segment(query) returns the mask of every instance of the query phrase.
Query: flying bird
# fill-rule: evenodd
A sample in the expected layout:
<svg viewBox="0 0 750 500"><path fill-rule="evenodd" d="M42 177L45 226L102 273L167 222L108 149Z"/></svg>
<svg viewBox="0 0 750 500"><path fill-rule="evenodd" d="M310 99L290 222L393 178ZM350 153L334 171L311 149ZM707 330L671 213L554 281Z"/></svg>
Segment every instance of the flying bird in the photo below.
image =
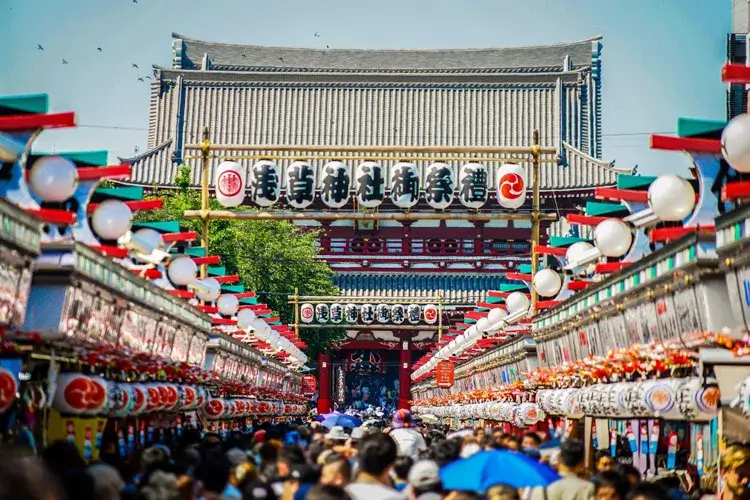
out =
<svg viewBox="0 0 750 500"><path fill-rule="evenodd" d="M97 51L100 52L102 52L102 48L101 47L97 47Z"/></svg>
<svg viewBox="0 0 750 500"><path fill-rule="evenodd" d="M144 78L142 77L138 77L138 81L144 82Z"/></svg>
<svg viewBox="0 0 750 500"><path fill-rule="evenodd" d="M144 77L149 80L152 80L152 78L153 77L149 76Z"/></svg>
<svg viewBox="0 0 750 500"><path fill-rule="evenodd" d="M133 63L131 63L131 67L138 69L140 67L137 64Z"/></svg>
<svg viewBox="0 0 750 500"><path fill-rule="evenodd" d="M327 47L325 48L330 49L330 46L328 45L325 46Z"/></svg>
<svg viewBox="0 0 750 500"><path fill-rule="evenodd" d="M316 37L320 37L319 33L317 32L315 32L314 35Z"/></svg>
<svg viewBox="0 0 750 500"><path fill-rule="evenodd" d="M153 76L156 77L157 75L157 71L155 68L151 71L153 72Z"/></svg>
<svg viewBox="0 0 750 500"><path fill-rule="evenodd" d="M63 58L62 60L62 64L65 65L70 64Z"/></svg>
<svg viewBox="0 0 750 500"><path fill-rule="evenodd" d="M137 0L132 0L133 3L137 4L138 3Z"/></svg>
<svg viewBox="0 0 750 500"><path fill-rule="evenodd" d="M37 47L38 50L43 51L44 51L44 47L40 44L38 44Z"/></svg>

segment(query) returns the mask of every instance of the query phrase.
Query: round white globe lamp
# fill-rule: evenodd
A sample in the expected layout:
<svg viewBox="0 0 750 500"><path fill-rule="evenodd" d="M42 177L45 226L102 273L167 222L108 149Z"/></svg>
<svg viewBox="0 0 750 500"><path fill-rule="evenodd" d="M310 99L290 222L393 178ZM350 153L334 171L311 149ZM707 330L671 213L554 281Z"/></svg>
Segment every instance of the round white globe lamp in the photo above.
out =
<svg viewBox="0 0 750 500"><path fill-rule="evenodd" d="M480 318L475 325L476 329L481 333L483 333L491 326L490 321L486 318Z"/></svg>
<svg viewBox="0 0 750 500"><path fill-rule="evenodd" d="M507 312L500 308L492 308L488 315L488 319L491 325L495 325L501 321L507 316Z"/></svg>
<svg viewBox="0 0 750 500"><path fill-rule="evenodd" d="M144 241L151 247L155 249L162 249L164 246L164 241L162 237L161 233L151 228L141 228L134 233L135 236Z"/></svg>
<svg viewBox="0 0 750 500"><path fill-rule="evenodd" d="M618 219L608 218L597 225L595 229L594 239L595 243L601 254L607 257L618 258L624 256L630 248L632 243L632 234L627 224Z"/></svg>
<svg viewBox="0 0 750 500"><path fill-rule="evenodd" d="M649 187L648 192L648 202L655 215L662 221L680 221L687 217L692 212L695 205L695 192L691 184L684 178L671 174L660 175Z"/></svg>
<svg viewBox="0 0 750 500"><path fill-rule="evenodd" d="M511 292L506 299L506 305L509 313L512 314L528 310L530 303L529 299L525 293L520 292Z"/></svg>
<svg viewBox="0 0 750 500"><path fill-rule="evenodd" d="M733 118L724 129L721 138L722 154L729 165L738 172L745 173L750 172L750 114L745 113Z"/></svg>
<svg viewBox="0 0 750 500"><path fill-rule="evenodd" d="M239 299L235 295L231 294L223 294L219 296L217 302L217 306L220 314L226 316L230 316L234 315L237 311L239 306Z"/></svg>
<svg viewBox="0 0 750 500"><path fill-rule="evenodd" d="M95 208L91 216L91 226L93 230L100 239L107 241L111 241L116 240L128 232L131 226L133 214L128 205L119 200L110 199L102 202Z"/></svg>
<svg viewBox="0 0 750 500"><path fill-rule="evenodd" d="M216 279L209 277L198 280L198 281L205 286L196 289L196 296L201 300L208 302L212 302L218 299L221 291L220 284Z"/></svg>
<svg viewBox="0 0 750 500"><path fill-rule="evenodd" d="M73 196L78 185L78 176L75 164L69 160L60 156L43 156L36 160L29 171L28 182L33 193L43 201L48 202L65 202Z"/></svg>
<svg viewBox="0 0 750 500"><path fill-rule="evenodd" d="M237 312L237 320L238 326L244 330L246 330L252 327L253 321L257 318L253 310L247 309L242 309Z"/></svg>
<svg viewBox="0 0 750 500"><path fill-rule="evenodd" d="M542 297L553 297L558 294L562 286L562 279L558 273L551 269L546 268L540 270L533 275L533 286L537 293Z"/></svg>
<svg viewBox="0 0 750 500"><path fill-rule="evenodd" d="M572 244L566 251L565 259L571 264L578 262L581 259L582 255L594 248L590 243L583 241Z"/></svg>
<svg viewBox="0 0 750 500"><path fill-rule="evenodd" d="M170 261L167 270L168 279L175 285L180 286L187 286L195 281L198 273L198 267L192 259L188 257L179 257Z"/></svg>

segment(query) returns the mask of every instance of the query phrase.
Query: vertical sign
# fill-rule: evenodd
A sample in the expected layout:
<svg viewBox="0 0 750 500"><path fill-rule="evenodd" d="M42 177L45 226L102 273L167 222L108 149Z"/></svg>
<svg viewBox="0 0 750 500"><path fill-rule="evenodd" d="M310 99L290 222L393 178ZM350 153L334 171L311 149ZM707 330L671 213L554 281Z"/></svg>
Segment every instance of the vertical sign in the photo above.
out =
<svg viewBox="0 0 750 500"><path fill-rule="evenodd" d="M454 366L453 362L444 360L439 362L436 366L436 384L438 388L451 388L454 384Z"/></svg>
<svg viewBox="0 0 750 500"><path fill-rule="evenodd" d="M301 391L304 396L309 397L314 395L317 389L317 380L315 376L311 375L305 375L301 377Z"/></svg>

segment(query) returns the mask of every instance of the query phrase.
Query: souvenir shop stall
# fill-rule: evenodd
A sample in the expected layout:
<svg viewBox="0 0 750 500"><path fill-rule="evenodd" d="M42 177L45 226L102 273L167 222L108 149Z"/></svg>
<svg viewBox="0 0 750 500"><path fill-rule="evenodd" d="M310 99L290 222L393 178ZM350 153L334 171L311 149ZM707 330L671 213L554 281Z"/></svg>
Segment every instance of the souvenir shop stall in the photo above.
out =
<svg viewBox="0 0 750 500"><path fill-rule="evenodd" d="M163 201L144 199L140 188L115 187L102 181L129 177L130 165L107 165L107 151L47 154L32 150L34 139L46 129L75 126L74 113L49 113L46 94L0 98L0 281L0 326L4 335L0 347L0 433L4 442L30 447L33 451L53 440L66 439L76 444L86 459L95 459L105 447L124 455L151 442L176 440L188 429L204 431L209 423L220 419L228 422L221 430L247 424L246 418L259 419L304 414L296 369L307 361L294 339L270 333L274 313L232 284L239 278L215 272L198 277L199 266L219 263L221 258L206 255L205 249L193 246L195 232L181 231L177 222L137 224L133 212L161 207ZM232 325L241 333L237 341L218 328ZM219 359L232 358L233 363L215 363Z"/></svg>

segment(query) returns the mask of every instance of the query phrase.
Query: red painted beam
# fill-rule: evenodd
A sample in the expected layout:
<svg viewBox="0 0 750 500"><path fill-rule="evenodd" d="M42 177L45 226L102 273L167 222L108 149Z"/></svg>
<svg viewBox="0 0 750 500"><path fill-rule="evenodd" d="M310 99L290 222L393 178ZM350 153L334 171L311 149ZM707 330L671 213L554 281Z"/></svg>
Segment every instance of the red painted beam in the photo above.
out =
<svg viewBox="0 0 750 500"><path fill-rule="evenodd" d="M593 283L594 282L579 280L577 281L572 281L568 282L566 287L568 290L575 291L583 290Z"/></svg>
<svg viewBox="0 0 750 500"><path fill-rule="evenodd" d="M202 305L198 305L197 308L204 312L211 314L217 314L218 312L218 307L214 306Z"/></svg>
<svg viewBox="0 0 750 500"><path fill-rule="evenodd" d="M162 272L157 269L147 269L145 270L131 269L132 273L139 276L151 279L157 279L162 277Z"/></svg>
<svg viewBox="0 0 750 500"><path fill-rule="evenodd" d="M257 316L273 313L271 309L257 309L253 311L256 313ZM264 319L265 321L265 317L260 319Z"/></svg>
<svg viewBox="0 0 750 500"><path fill-rule="evenodd" d="M0 131L14 131L59 128L74 127L76 122L75 113L71 112L65 112L61 113L37 114L0 116Z"/></svg>
<svg viewBox="0 0 750 500"><path fill-rule="evenodd" d="M630 262L610 262L606 263L600 263L595 266L595 273L600 274L604 274L609 273L616 272L630 265Z"/></svg>
<svg viewBox="0 0 750 500"><path fill-rule="evenodd" d="M704 226L681 227L665 228L658 228L651 231L649 235L649 240L653 243L660 242L664 242L680 238L686 234L699 231L699 230L708 231L715 231L715 225L706 225Z"/></svg>
<svg viewBox="0 0 750 500"><path fill-rule="evenodd" d="M476 307L489 309L493 309L497 308L505 310L506 309L506 305L501 303L494 303L480 302L476 302Z"/></svg>
<svg viewBox="0 0 750 500"><path fill-rule="evenodd" d="M486 312L467 311L464 315L465 318L477 320L484 318L489 314Z"/></svg>
<svg viewBox="0 0 750 500"><path fill-rule="evenodd" d="M503 298L507 298L510 293L512 292L493 291L491 290L487 292L488 297Z"/></svg>
<svg viewBox="0 0 750 500"><path fill-rule="evenodd" d="M220 256L208 256L206 257L193 257L192 259L197 265L201 265L205 264L209 265L214 264L220 264L221 260Z"/></svg>
<svg viewBox="0 0 750 500"><path fill-rule="evenodd" d="M458 324L457 322L454 326L465 329L467 329L474 325L472 324L460 322Z"/></svg>
<svg viewBox="0 0 750 500"><path fill-rule="evenodd" d="M750 181L743 181L739 182L733 182L725 184L722 188L721 196L723 201L730 201L739 199L750 198Z"/></svg>
<svg viewBox="0 0 750 500"><path fill-rule="evenodd" d="M537 245L535 248L536 253L542 255L565 256L567 249L562 247L554 247L542 245Z"/></svg>
<svg viewBox="0 0 750 500"><path fill-rule="evenodd" d="M618 189L610 187L597 187L595 190L595 197L599 199L608 200L640 202L648 202L648 191Z"/></svg>
<svg viewBox="0 0 750 500"><path fill-rule="evenodd" d="M723 66L721 74L722 82L733 84L750 84L750 67L742 64L728 63Z"/></svg>
<svg viewBox="0 0 750 500"><path fill-rule="evenodd" d="M223 284L226 283L234 283L238 282L240 278L239 275L229 275L225 276L214 276L214 277L218 282Z"/></svg>
<svg viewBox="0 0 750 500"><path fill-rule="evenodd" d="M714 139L692 138L658 135L651 135L651 149L670 151L682 151L721 154L721 144L720 140Z"/></svg>
<svg viewBox="0 0 750 500"><path fill-rule="evenodd" d="M262 318L265 322L269 323L270 322L278 322L280 319L280 317L276 316L275 317L263 318Z"/></svg>
<svg viewBox="0 0 750 500"><path fill-rule="evenodd" d="M171 290L168 290L169 293L180 298L187 299L191 299L195 297L195 293L189 290L182 290L175 289Z"/></svg>
<svg viewBox="0 0 750 500"><path fill-rule="evenodd" d="M579 214L568 214L566 218L569 224L577 225L596 226L600 223L609 218L608 217L598 216L591 216Z"/></svg>
<svg viewBox="0 0 750 500"><path fill-rule="evenodd" d="M154 200L146 200L128 201L124 202L132 211L145 210L157 209L162 207L165 201L158 199ZM90 203L87 207L87 212L92 213L99 205L99 203Z"/></svg>
<svg viewBox="0 0 750 500"><path fill-rule="evenodd" d="M115 258L128 258L129 252L126 248L122 248L113 246L96 245L89 247L105 256Z"/></svg>
<svg viewBox="0 0 750 500"><path fill-rule="evenodd" d="M555 307L561 303L563 301L555 300L546 300L544 301L540 301L536 302L535 307L537 309L544 309L551 308Z"/></svg>
<svg viewBox="0 0 750 500"><path fill-rule="evenodd" d="M256 296L255 292L251 291L249 292L236 293L232 294L237 298L239 299L248 298L253 298ZM256 307L254 306L248 306L251 307Z"/></svg>
<svg viewBox="0 0 750 500"><path fill-rule="evenodd" d="M91 180L121 178L129 178L131 175L131 165L127 164L122 164L120 165L116 165L96 167L81 167L77 169L79 180L87 181Z"/></svg>
<svg viewBox="0 0 750 500"><path fill-rule="evenodd" d="M227 318L217 318L213 317L215 318L211 318L212 324L217 325L236 325L237 321L233 319Z"/></svg>
<svg viewBox="0 0 750 500"><path fill-rule="evenodd" d="M75 213L73 212L57 209L51 209L42 208L38 209L26 209L25 211L31 215L32 215L47 223L57 225L70 225L74 223L76 219Z"/></svg>
<svg viewBox="0 0 750 500"><path fill-rule="evenodd" d="M528 282L532 281L532 277L533 278L531 274L526 274L515 272L510 272L506 273L506 278L510 280L514 280Z"/></svg>
<svg viewBox="0 0 750 500"><path fill-rule="evenodd" d="M193 231L187 231L189 232L170 233L166 233L162 234L162 239L168 243L182 241L194 241L197 237L197 232Z"/></svg>
<svg viewBox="0 0 750 500"><path fill-rule="evenodd" d="M249 309L254 311L263 310L267 308L267 304L254 304L250 305L241 305L237 308L240 310L245 309Z"/></svg>

